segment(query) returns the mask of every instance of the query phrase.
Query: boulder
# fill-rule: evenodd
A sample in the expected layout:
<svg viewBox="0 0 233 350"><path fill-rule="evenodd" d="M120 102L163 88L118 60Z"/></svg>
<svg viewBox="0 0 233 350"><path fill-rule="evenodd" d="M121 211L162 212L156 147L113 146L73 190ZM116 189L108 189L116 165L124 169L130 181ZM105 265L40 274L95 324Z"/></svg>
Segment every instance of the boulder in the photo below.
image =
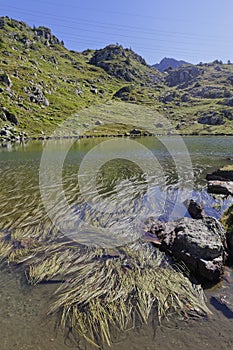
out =
<svg viewBox="0 0 233 350"><path fill-rule="evenodd" d="M98 89L93 87L90 89L90 93L91 92L94 94L98 94Z"/></svg>
<svg viewBox="0 0 233 350"><path fill-rule="evenodd" d="M210 180L212 181L208 181L208 191L209 193L220 194L229 195L233 195L233 181L228 181Z"/></svg>
<svg viewBox="0 0 233 350"><path fill-rule="evenodd" d="M137 129L134 129L130 130L130 135L139 135L137 136L141 135L141 131Z"/></svg>
<svg viewBox="0 0 233 350"><path fill-rule="evenodd" d="M0 72L0 82L9 87L12 87L12 83L10 77L4 72Z"/></svg>
<svg viewBox="0 0 233 350"><path fill-rule="evenodd" d="M44 96L42 88L39 86L35 86L31 89L31 93L29 95L30 101L34 103L41 104L45 106L49 106L49 102L47 98Z"/></svg>
<svg viewBox="0 0 233 350"><path fill-rule="evenodd" d="M112 96L115 98L119 98L123 100L123 101L127 101L129 99L129 95L132 89L130 86L125 86L121 88Z"/></svg>
<svg viewBox="0 0 233 350"><path fill-rule="evenodd" d="M223 273L223 267L226 256L225 245L226 247L226 233L219 221L212 217L205 217L202 219L197 220L189 218L184 218L171 222L166 223L159 221L154 221L147 229L148 232L156 236L161 242L160 249L168 253L179 261L183 261L191 272L198 278L214 282L218 281L221 277ZM151 237L150 240L152 242Z"/></svg>
<svg viewBox="0 0 233 350"><path fill-rule="evenodd" d="M190 215L193 219L203 219L205 216L204 210L203 206L199 203L195 202L192 198L189 202L189 200L184 203L187 208L188 211Z"/></svg>
<svg viewBox="0 0 233 350"><path fill-rule="evenodd" d="M3 106L2 111L6 117L6 120L15 125L18 125L18 120L14 113L10 112L4 107Z"/></svg>
<svg viewBox="0 0 233 350"><path fill-rule="evenodd" d="M104 124L101 120L97 120L95 123L95 125L103 125Z"/></svg>
<svg viewBox="0 0 233 350"><path fill-rule="evenodd" d="M220 125L224 124L224 121L222 116L220 115L215 114L215 112L212 114L204 115L199 118L198 121L199 124L216 125Z"/></svg>
<svg viewBox="0 0 233 350"><path fill-rule="evenodd" d="M215 180L224 181L233 181L233 170L219 169L211 173L206 175L206 179L209 181Z"/></svg>

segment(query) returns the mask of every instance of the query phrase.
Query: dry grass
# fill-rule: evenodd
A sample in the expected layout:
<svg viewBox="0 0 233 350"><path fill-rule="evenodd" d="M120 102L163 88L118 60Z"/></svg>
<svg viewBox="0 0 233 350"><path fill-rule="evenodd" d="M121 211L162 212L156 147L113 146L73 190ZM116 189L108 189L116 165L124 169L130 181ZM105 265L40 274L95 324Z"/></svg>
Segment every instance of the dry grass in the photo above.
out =
<svg viewBox="0 0 233 350"><path fill-rule="evenodd" d="M104 342L111 346L111 330L116 329L122 331L134 327L135 321L140 324L147 323L150 314L155 310L159 322L173 315L180 317L202 317L207 315L209 311L205 304L203 291L200 287L192 285L190 281L177 266L172 266L164 254L157 250L149 243L138 241L128 246L113 250L90 248L85 247L71 241L55 241L50 231L47 239L37 240L37 245L14 249L12 244L1 241L0 250L0 255L5 251L4 256L10 261L24 264L28 282L35 285L43 281L59 280L62 282L56 292L55 300L49 309L49 313L58 313L61 318L61 326L70 328L91 343L100 347ZM21 242L26 239L21 237Z"/></svg>

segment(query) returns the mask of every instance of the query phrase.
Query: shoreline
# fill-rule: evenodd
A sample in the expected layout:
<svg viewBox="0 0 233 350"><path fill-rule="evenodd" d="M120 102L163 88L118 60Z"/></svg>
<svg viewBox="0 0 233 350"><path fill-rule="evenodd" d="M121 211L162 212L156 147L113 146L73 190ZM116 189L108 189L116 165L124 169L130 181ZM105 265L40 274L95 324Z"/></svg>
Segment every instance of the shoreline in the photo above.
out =
<svg viewBox="0 0 233 350"><path fill-rule="evenodd" d="M7 144L22 144L26 142L33 141L59 140L71 139L75 139L77 140L81 139L96 138L108 138L112 137L117 138L115 137L122 138L126 137L129 138L152 137L172 137L176 136L185 137L233 137L233 133L231 134L226 134L222 133L216 134L181 134L177 133L163 134L158 134L146 132L143 132L139 134L132 134L128 133L120 134L100 134L96 135L92 134L88 135L89 134L77 135L52 136L33 136L25 138L17 139L5 140L7 139L0 139L0 149L1 147L5 148Z"/></svg>

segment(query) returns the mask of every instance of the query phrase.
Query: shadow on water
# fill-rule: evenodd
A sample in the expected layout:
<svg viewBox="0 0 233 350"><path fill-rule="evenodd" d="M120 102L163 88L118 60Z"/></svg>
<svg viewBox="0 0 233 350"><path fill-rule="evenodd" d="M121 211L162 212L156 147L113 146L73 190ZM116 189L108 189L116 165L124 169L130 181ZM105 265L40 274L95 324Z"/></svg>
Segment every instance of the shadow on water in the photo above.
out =
<svg viewBox="0 0 233 350"><path fill-rule="evenodd" d="M218 297L214 297L213 295L210 299L210 303L216 310L221 311L224 316L229 319L233 319L233 311L228 307L224 301L224 298Z"/></svg>

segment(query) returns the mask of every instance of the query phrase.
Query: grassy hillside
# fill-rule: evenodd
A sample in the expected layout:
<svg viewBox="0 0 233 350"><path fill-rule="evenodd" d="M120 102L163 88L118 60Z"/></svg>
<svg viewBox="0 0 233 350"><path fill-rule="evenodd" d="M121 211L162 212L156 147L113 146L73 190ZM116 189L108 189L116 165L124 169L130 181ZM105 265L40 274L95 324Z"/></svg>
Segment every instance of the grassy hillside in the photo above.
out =
<svg viewBox="0 0 233 350"><path fill-rule="evenodd" d="M73 120L76 134L124 133L133 128L139 128L156 133L162 133L167 132L167 124L159 120L164 118L171 122L178 133L199 134L233 134L233 64L224 65L218 62L196 66L183 66L177 69L161 73L146 64L145 60L130 49L125 49L119 45L108 45L105 49L95 50L87 50L82 53L67 50L62 41L53 36L50 30L44 27L30 28L26 23L17 21L6 17L0 17L0 130L5 124L12 125L16 131L25 132L30 136L50 135L61 123L67 119Z"/></svg>

